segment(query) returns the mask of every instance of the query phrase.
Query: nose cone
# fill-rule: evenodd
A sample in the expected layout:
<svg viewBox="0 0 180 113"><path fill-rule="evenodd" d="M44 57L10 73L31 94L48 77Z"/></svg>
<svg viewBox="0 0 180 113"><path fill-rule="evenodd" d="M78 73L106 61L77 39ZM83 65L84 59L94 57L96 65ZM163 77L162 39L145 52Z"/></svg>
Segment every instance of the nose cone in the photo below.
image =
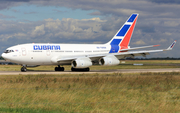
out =
<svg viewBox="0 0 180 113"><path fill-rule="evenodd" d="M1 56L4 58L4 54L3 52Z"/></svg>
<svg viewBox="0 0 180 113"><path fill-rule="evenodd" d="M1 56L5 59L7 60L7 54L6 53L2 53L2 55Z"/></svg>

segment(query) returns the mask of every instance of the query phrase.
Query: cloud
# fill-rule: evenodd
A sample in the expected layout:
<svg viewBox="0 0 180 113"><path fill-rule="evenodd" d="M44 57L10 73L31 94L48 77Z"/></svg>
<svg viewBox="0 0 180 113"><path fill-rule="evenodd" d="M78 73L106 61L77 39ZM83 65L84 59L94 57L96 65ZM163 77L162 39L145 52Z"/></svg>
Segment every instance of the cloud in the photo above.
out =
<svg viewBox="0 0 180 113"><path fill-rule="evenodd" d="M67 11L63 11L55 9L52 10L59 13L67 13Z"/></svg>
<svg viewBox="0 0 180 113"><path fill-rule="evenodd" d="M180 1L178 0L148 0L155 3L160 3L167 4L165 3L170 4L180 4Z"/></svg>
<svg viewBox="0 0 180 113"><path fill-rule="evenodd" d="M45 34L44 25L45 24L38 26L34 27L36 28L32 31L31 36L34 37L41 36Z"/></svg>
<svg viewBox="0 0 180 113"><path fill-rule="evenodd" d="M20 5L22 3L16 3L8 1L2 1L0 4L0 10L7 9L11 7Z"/></svg>
<svg viewBox="0 0 180 113"><path fill-rule="evenodd" d="M160 42L165 43L168 41L165 39L160 39Z"/></svg>
<svg viewBox="0 0 180 113"><path fill-rule="evenodd" d="M101 24L104 24L104 20L98 19L100 18L85 19L79 20L77 19L65 18L61 20L57 19L55 20L50 18L42 21L28 23L16 22L12 22L0 20L0 45L4 47L5 48L9 46L11 46L22 43L28 43L32 42L39 43L37 42L45 43L49 42L54 43L90 43L102 41L102 39L108 38L104 35L100 35L103 33L104 34L109 34L102 30ZM3 51L2 49L1 52Z"/></svg>
<svg viewBox="0 0 180 113"><path fill-rule="evenodd" d="M38 12L26 12L23 14L36 14Z"/></svg>
<svg viewBox="0 0 180 113"><path fill-rule="evenodd" d="M89 13L89 15L102 15L101 12L97 11L95 12Z"/></svg>
<svg viewBox="0 0 180 113"><path fill-rule="evenodd" d="M140 26L139 29L142 29L140 30L144 33L155 33L155 29L154 26L150 25L145 25L147 26Z"/></svg>
<svg viewBox="0 0 180 113"><path fill-rule="evenodd" d="M133 43L136 45L145 45L146 44L143 40L140 40Z"/></svg>
<svg viewBox="0 0 180 113"><path fill-rule="evenodd" d="M0 13L0 18L3 19L12 18L16 18L13 16L9 16L1 14Z"/></svg>
<svg viewBox="0 0 180 113"><path fill-rule="evenodd" d="M1 0L1 2L29 2L31 0Z"/></svg>
<svg viewBox="0 0 180 113"><path fill-rule="evenodd" d="M140 10L136 10L132 8L130 9L124 6L127 5L130 3L133 4L141 3L139 4L140 6L143 0L141 0L141 2L130 0L120 0L122 1L116 0L110 0L112 1L103 0L99 1L95 0L85 0L87 1L79 0L64 0L66 1L58 0L24 0L24 3L27 3L42 6L53 6L62 7L66 7L74 9L91 10L98 10L89 14L92 15L110 15L108 14L116 15L118 16L123 14L128 15L135 12L140 12ZM61 13L65 11L63 11L55 10ZM12 0L13 1L8 1L5 3L9 2L10 3L14 1ZM21 0L21 3L23 3L23 0Z"/></svg>
<svg viewBox="0 0 180 113"><path fill-rule="evenodd" d="M180 10L179 4L180 2L177 0L120 0L98 0L63 0L20 0L18 3L17 0L3 0L0 5L0 10L22 5L23 3L37 5L38 7L45 6L65 7L73 9L90 10L95 12L89 13L89 15L94 15L95 17L91 19L85 19L80 20L69 18L65 18L61 20L57 19L51 19L54 18L50 15L48 15L52 18L41 20L37 22L22 23L4 20L0 20L0 44L4 47L20 43L35 42L39 42L78 43L104 43L110 40L127 19L131 13L140 13L134 33L130 43L131 47L136 46L139 44L145 44L150 45L157 44L161 44L163 49L164 48L169 45L173 40L177 40L179 38L180 26L180 22L179 20L180 16L178 11ZM0 19L12 18L14 17L4 15L0 15ZM67 13L64 11L53 9L59 13ZM180 47L180 43L175 46L175 50ZM175 56L179 56L178 52L173 55ZM98 16L104 17L99 19ZM14 11L17 12L17 10Z"/></svg>

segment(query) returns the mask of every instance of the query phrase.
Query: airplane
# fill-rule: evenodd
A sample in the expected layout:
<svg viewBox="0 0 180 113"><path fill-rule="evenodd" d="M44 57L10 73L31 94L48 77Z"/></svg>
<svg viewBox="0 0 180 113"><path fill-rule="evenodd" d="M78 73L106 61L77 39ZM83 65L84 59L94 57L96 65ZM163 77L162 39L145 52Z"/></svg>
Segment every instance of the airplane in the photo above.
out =
<svg viewBox="0 0 180 113"><path fill-rule="evenodd" d="M163 51L172 50L176 42L175 40L167 49L153 50L152 50L131 51L134 50L153 47L160 46L158 45L153 45L140 47L130 48L129 44L136 24L137 20L139 14L132 14L110 41L104 44L69 44L47 43L36 43L22 44L10 47L6 49L4 53L2 53L2 57L6 60L22 65L21 72L26 72L27 71L27 67L36 67L42 65L58 65L58 67L55 67L55 71L65 71L64 67L60 66L67 65L71 65L71 71L90 71L89 67L95 64L99 64L105 66L109 66L121 64L120 63L119 59L122 59L128 57L142 56L144 57L149 54L155 52L159 52Z"/></svg>

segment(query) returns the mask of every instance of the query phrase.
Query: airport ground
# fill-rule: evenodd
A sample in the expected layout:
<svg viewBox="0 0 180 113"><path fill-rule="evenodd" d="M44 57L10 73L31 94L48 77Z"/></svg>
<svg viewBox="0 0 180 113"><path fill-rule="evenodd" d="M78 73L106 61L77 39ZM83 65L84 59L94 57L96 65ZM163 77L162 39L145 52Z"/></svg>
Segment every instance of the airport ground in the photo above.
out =
<svg viewBox="0 0 180 113"><path fill-rule="evenodd" d="M112 70L125 69L154 69L171 68L179 68L180 66L180 60L123 60L120 65L114 66L101 66L97 65L90 67L90 70L93 71L105 71L110 70L114 71ZM50 72L54 71L54 67L57 67L53 65L51 67L51 65L49 66L41 66L34 68L26 68L29 69L27 70L32 72L33 71L37 72L42 71L47 72L51 71ZM20 71L21 66L19 65L0 65L0 71ZM63 66L65 67L65 71L69 71L71 70L71 66Z"/></svg>
<svg viewBox="0 0 180 113"><path fill-rule="evenodd" d="M91 73L59 74L38 74L30 75L32 74L24 75L22 74L14 76L12 75L0 75L0 112L32 112L52 113L61 112L106 112L169 112L180 112L179 104L180 106L180 72L176 71L171 72L146 72L124 73L119 72L117 73L97 73L89 74ZM90 70L99 71L113 70L124 69L168 69L179 69L179 65L180 61L126 61L126 64L121 64L117 66L107 67L93 66ZM30 72L37 72L48 71L53 72L54 66L40 66L40 67L29 69ZM14 65L10 66L6 65L2 65L0 71L11 71L18 72L21 66ZM67 72L70 70L67 66Z"/></svg>

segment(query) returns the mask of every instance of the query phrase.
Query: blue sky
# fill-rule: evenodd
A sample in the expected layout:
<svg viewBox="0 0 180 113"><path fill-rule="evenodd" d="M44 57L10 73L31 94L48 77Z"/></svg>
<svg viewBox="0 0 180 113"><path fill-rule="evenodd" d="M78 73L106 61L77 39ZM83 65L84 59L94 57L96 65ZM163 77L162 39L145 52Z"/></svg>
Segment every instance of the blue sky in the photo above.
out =
<svg viewBox="0 0 180 113"><path fill-rule="evenodd" d="M95 17L94 16L89 14L93 12L96 10L89 10L73 9L65 7L49 6L45 6L29 5L26 3L23 4L19 6L16 6L6 9L1 10L0 13L4 15L6 20L10 20L23 22L30 21L38 21L49 18L56 19L68 18L81 19L87 19Z"/></svg>
<svg viewBox="0 0 180 113"><path fill-rule="evenodd" d="M13 46L19 44L36 42L35 43L43 42L44 43L77 43L82 44L99 43L105 43L109 41L119 29L132 13L139 13L139 16L130 44L131 47L135 47L160 44L161 46L158 48L166 48L175 40L177 40L177 44L172 51L157 53L153 53L147 57L179 57L180 55L179 51L180 45L178 40L180 31L180 16L178 11L180 10L180 2L176 0L97 0L40 0L2 0L0 3L0 54L8 47Z"/></svg>

